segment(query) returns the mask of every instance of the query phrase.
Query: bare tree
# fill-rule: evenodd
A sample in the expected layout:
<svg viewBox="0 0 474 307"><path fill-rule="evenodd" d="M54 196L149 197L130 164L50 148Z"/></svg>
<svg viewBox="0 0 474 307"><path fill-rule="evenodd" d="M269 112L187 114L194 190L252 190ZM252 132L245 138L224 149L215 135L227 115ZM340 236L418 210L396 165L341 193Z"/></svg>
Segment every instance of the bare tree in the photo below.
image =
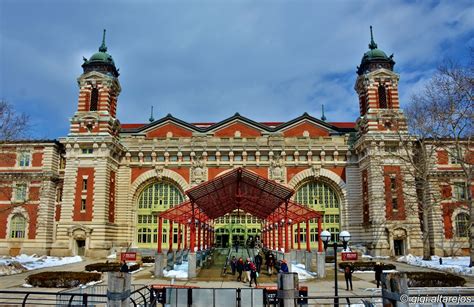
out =
<svg viewBox="0 0 474 307"><path fill-rule="evenodd" d="M465 180L466 205L469 211L470 221L469 234L471 267L474 263L474 213L472 207L472 192L474 149L472 142L474 116L473 118L474 102L473 98L474 88L473 63L471 58L471 62L465 67L447 60L424 87L422 92L413 96L408 111L408 118L415 123L411 126L415 135L423 142L429 142L432 148L446 152L450 159L459 165L459 172ZM426 144L419 149L431 147ZM428 168L428 176L430 171Z"/></svg>
<svg viewBox="0 0 474 307"><path fill-rule="evenodd" d="M25 114L16 112L12 105L5 101L0 99L0 141L4 142L22 138L25 136L28 126L29 121L29 117Z"/></svg>

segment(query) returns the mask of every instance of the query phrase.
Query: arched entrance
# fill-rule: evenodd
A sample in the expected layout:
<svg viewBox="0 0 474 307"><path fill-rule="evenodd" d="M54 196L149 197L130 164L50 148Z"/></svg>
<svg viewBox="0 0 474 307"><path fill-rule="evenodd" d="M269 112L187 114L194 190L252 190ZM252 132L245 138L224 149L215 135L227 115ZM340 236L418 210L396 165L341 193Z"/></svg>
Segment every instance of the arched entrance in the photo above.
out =
<svg viewBox="0 0 474 307"><path fill-rule="evenodd" d="M136 246L143 248L155 248L157 243L158 230L157 213L170 209L184 201L184 195L177 186L169 181L163 180L161 181L155 181L147 184L140 193L138 197L136 224L136 233L135 238ZM164 221L163 229L162 242L165 243L169 241L169 225L168 221ZM172 231L177 232L177 227L176 225ZM171 238L176 242L178 238Z"/></svg>
<svg viewBox="0 0 474 307"><path fill-rule="evenodd" d="M340 199L335 189L327 182L318 178L312 177L305 181L296 188L296 192L293 200L297 203L308 207L319 212L323 213L322 228L329 231L331 234L331 241L338 241L338 237L340 230ZM310 242L312 249L316 246L318 241L318 237L315 231L318 228L317 221L311 219L310 224Z"/></svg>

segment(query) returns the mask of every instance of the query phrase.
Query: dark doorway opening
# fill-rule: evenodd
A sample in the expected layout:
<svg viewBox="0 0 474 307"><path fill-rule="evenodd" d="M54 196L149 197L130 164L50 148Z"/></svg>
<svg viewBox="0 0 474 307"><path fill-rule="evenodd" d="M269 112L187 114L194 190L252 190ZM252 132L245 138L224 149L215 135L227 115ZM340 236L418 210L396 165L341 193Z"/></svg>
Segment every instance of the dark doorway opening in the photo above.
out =
<svg viewBox="0 0 474 307"><path fill-rule="evenodd" d="M405 254L404 249L404 240L394 240L394 248L395 256L401 256Z"/></svg>
<svg viewBox="0 0 474 307"><path fill-rule="evenodd" d="M85 240L76 240L77 248L77 255L80 256L84 256L85 254Z"/></svg>

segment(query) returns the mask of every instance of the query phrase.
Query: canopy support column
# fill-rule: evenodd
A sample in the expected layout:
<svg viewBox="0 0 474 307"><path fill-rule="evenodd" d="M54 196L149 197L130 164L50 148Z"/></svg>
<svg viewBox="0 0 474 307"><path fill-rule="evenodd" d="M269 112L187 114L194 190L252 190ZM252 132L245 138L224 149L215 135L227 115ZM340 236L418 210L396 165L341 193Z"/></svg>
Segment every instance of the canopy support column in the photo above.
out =
<svg viewBox="0 0 474 307"><path fill-rule="evenodd" d="M157 247L157 253L162 253L162 229L163 219L160 217L158 217L158 230Z"/></svg>
<svg viewBox="0 0 474 307"><path fill-rule="evenodd" d="M194 207L194 203L192 203L192 219L190 222L190 247L191 253L194 253L195 249L196 228L195 221Z"/></svg>
<svg viewBox="0 0 474 307"><path fill-rule="evenodd" d="M187 248L187 228L188 228L186 224L184 224L184 238L183 236L184 241L184 245L183 249L186 250Z"/></svg>
<svg viewBox="0 0 474 307"><path fill-rule="evenodd" d="M289 248L288 229L288 200L285 205L285 216L284 221L285 241L285 253L287 253L289 252Z"/></svg>
<svg viewBox="0 0 474 307"><path fill-rule="evenodd" d="M290 234L291 250L295 249L294 248L294 228L293 226L295 225L292 225L294 224L290 225Z"/></svg>
<svg viewBox="0 0 474 307"><path fill-rule="evenodd" d="M276 250L276 225L274 225L276 224L272 225L272 242L273 240L272 249L275 250Z"/></svg>
<svg viewBox="0 0 474 307"><path fill-rule="evenodd" d="M169 228L170 226L169 233L169 251L173 251L173 236L174 232L173 225L173 221L171 220L169 220Z"/></svg>
<svg viewBox="0 0 474 307"><path fill-rule="evenodd" d="M310 252L311 251L310 246L310 232L309 221L307 218L306 223L306 251Z"/></svg>
<svg viewBox="0 0 474 307"><path fill-rule="evenodd" d="M180 251L181 247L181 225L182 224L178 223L178 238L177 247L177 251Z"/></svg>
<svg viewBox="0 0 474 307"><path fill-rule="evenodd" d="M318 252L323 252L321 233L322 232L321 217L318 217Z"/></svg>
<svg viewBox="0 0 474 307"><path fill-rule="evenodd" d="M278 251L281 251L282 247L282 226L279 222L278 224Z"/></svg>
<svg viewBox="0 0 474 307"><path fill-rule="evenodd" d="M202 226L200 222L198 225L197 234L198 232L197 246L197 250L200 251L201 249L201 230Z"/></svg>
<svg viewBox="0 0 474 307"><path fill-rule="evenodd" d="M300 250L301 248L301 234L300 223L298 223L297 226L297 249Z"/></svg>

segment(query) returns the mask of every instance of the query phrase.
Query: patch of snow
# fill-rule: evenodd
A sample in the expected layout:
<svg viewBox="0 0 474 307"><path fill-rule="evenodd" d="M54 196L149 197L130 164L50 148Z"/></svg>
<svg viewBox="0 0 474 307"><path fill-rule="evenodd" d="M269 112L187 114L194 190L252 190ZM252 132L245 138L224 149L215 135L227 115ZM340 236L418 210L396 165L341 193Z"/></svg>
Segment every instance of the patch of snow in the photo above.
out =
<svg viewBox="0 0 474 307"><path fill-rule="evenodd" d="M66 257L56 257L46 256L28 255L23 254L14 257L8 256L2 256L0 259L0 275L9 275L21 273L27 270L34 270L42 268L51 267L80 262L83 260L80 256Z"/></svg>
<svg viewBox="0 0 474 307"><path fill-rule="evenodd" d="M183 261L181 265L175 264L173 268L173 270L168 271L163 269L164 277L167 277L179 279L187 279L188 277L188 263L187 261Z"/></svg>
<svg viewBox="0 0 474 307"><path fill-rule="evenodd" d="M115 253L113 253L109 255L108 254L107 259L116 259L117 258L117 254Z"/></svg>
<svg viewBox="0 0 474 307"><path fill-rule="evenodd" d="M134 274L138 272L143 270L143 268L139 267L141 268L136 269L138 270L132 271L129 273Z"/></svg>
<svg viewBox="0 0 474 307"><path fill-rule="evenodd" d="M353 272L356 273L370 273L375 274L375 271L371 270L363 271L362 271L357 270ZM399 272L398 270L383 270L383 273L394 273Z"/></svg>
<svg viewBox="0 0 474 307"><path fill-rule="evenodd" d="M28 288L32 288L33 286L31 284L25 283L21 285L23 286L21 287Z"/></svg>
<svg viewBox="0 0 474 307"><path fill-rule="evenodd" d="M397 259L398 262L403 262L412 265L423 267L431 268L452 273L464 275L474 276L473 269L469 267L470 259L469 257L441 257L443 264L439 264L439 256L431 256L432 260L424 260L420 257L409 254L410 255L403 256Z"/></svg>
<svg viewBox="0 0 474 307"><path fill-rule="evenodd" d="M84 285L79 285L79 288L86 288L103 282L103 280L98 280L100 281L93 281L89 282Z"/></svg>
<svg viewBox="0 0 474 307"><path fill-rule="evenodd" d="M306 270L304 264L299 263L297 264L292 264L291 269L291 271L298 274L298 278L301 280L303 280L315 278L317 277L317 273L311 272Z"/></svg>
<svg viewBox="0 0 474 307"><path fill-rule="evenodd" d="M362 255L362 258L367 259L388 259L391 257L387 256L376 256L366 255Z"/></svg>

